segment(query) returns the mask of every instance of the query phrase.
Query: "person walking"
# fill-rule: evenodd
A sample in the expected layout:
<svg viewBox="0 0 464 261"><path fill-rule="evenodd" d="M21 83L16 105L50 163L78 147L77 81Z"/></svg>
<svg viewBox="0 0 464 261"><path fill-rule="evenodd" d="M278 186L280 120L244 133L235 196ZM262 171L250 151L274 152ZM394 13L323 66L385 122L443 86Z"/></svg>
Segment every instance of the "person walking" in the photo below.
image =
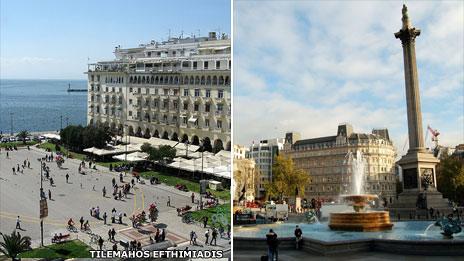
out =
<svg viewBox="0 0 464 261"><path fill-rule="evenodd" d="M297 224L294 232L294 233L296 241L296 248L297 250L301 248L300 247L302 239L302 231Z"/></svg>
<svg viewBox="0 0 464 261"><path fill-rule="evenodd" d="M168 196L167 205L169 208L171 205L171 203L170 196Z"/></svg>
<svg viewBox="0 0 464 261"><path fill-rule="evenodd" d="M80 228L82 231L83 227L84 220L82 215L79 221L80 223Z"/></svg>
<svg viewBox="0 0 464 261"><path fill-rule="evenodd" d="M100 236L98 241L99 249L102 250L103 245L104 241L102 237Z"/></svg>
<svg viewBox="0 0 464 261"><path fill-rule="evenodd" d="M108 213L104 212L103 216L102 216L104 221L104 225L108 224L107 223L107 214Z"/></svg>
<svg viewBox="0 0 464 261"><path fill-rule="evenodd" d="M21 223L20 219L20 216L17 216L16 223L16 229L18 229L22 230L21 228L20 221Z"/></svg>
<svg viewBox="0 0 464 261"><path fill-rule="evenodd" d="M69 173L67 173L65 177L66 177L66 183L68 183L69 175Z"/></svg>
<svg viewBox="0 0 464 261"><path fill-rule="evenodd" d="M28 159L27 166L30 170L30 161Z"/></svg>
<svg viewBox="0 0 464 261"><path fill-rule="evenodd" d="M193 192L192 191L191 198L191 202L193 205L195 197L195 196Z"/></svg>
<svg viewBox="0 0 464 261"><path fill-rule="evenodd" d="M210 244L211 246L214 239L214 244L216 247L217 243L217 238L218 232L216 228L213 228L211 241Z"/></svg>
<svg viewBox="0 0 464 261"><path fill-rule="evenodd" d="M274 233L273 229L271 229L270 228L269 233L266 234L266 239L268 247L268 261L271 261L278 260L278 256L277 252L278 242L277 235L278 234Z"/></svg>
<svg viewBox="0 0 464 261"><path fill-rule="evenodd" d="M15 169L13 166L12 171L14 175L16 174Z"/></svg>
<svg viewBox="0 0 464 261"><path fill-rule="evenodd" d="M190 233L190 243L189 241L190 245L193 245L193 241L195 232L192 230Z"/></svg>
<svg viewBox="0 0 464 261"><path fill-rule="evenodd" d="M114 242L115 238L116 232L114 228L112 228L111 231L111 237Z"/></svg>
<svg viewBox="0 0 464 261"><path fill-rule="evenodd" d="M112 229L109 229L108 232L108 241L112 241Z"/></svg>
<svg viewBox="0 0 464 261"><path fill-rule="evenodd" d="M205 245L208 245L209 237L209 229L207 229L206 233L205 231L205 236L206 240L205 241Z"/></svg>
<svg viewBox="0 0 464 261"><path fill-rule="evenodd" d="M123 183L123 175L121 172L119 176L120 182L121 183Z"/></svg>
<svg viewBox="0 0 464 261"><path fill-rule="evenodd" d="M106 197L106 187L104 186L102 190L103 197Z"/></svg>
<svg viewBox="0 0 464 261"><path fill-rule="evenodd" d="M160 240L161 242L165 241L166 234L166 230L163 228L161 233Z"/></svg>
<svg viewBox="0 0 464 261"><path fill-rule="evenodd" d="M203 224L205 229L206 228L208 220L208 218L206 215L203 219Z"/></svg>
<svg viewBox="0 0 464 261"><path fill-rule="evenodd" d="M48 197L50 201L51 199L51 194L52 196L51 191L52 190L48 190Z"/></svg>
<svg viewBox="0 0 464 261"><path fill-rule="evenodd" d="M7 160L9 157L9 152L7 150L6 155Z"/></svg>

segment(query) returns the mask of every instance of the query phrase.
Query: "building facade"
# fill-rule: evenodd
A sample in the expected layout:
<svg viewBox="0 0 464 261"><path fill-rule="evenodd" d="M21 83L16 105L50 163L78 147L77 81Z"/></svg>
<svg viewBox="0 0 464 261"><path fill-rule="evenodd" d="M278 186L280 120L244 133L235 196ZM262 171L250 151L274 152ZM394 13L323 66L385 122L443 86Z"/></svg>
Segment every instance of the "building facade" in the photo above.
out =
<svg viewBox="0 0 464 261"><path fill-rule="evenodd" d="M395 165L396 151L391 140L387 129L383 129L373 130L371 134L359 133L354 133L352 127L348 124L343 124L338 127L338 131L336 136L332 136L301 140L294 138L300 136L294 133L287 133L283 153L289 156L293 159L296 168L302 169L308 172L311 177L310 182L305 189L305 197L308 199L320 197L325 199L334 200L341 194L350 194L352 186L351 166L347 158L350 152L356 155L357 150L361 152L366 163L365 170L365 177L363 189L365 193L376 194L388 204L392 203L396 198L396 184L397 180L395 172Z"/></svg>
<svg viewBox="0 0 464 261"><path fill-rule="evenodd" d="M284 138L275 138L273 139L262 140L257 144L252 144L246 154L246 158L252 159L256 162L257 170L260 171L260 175L258 184L256 184L258 188L257 197L261 198L265 196L265 189L264 185L268 182L272 181L272 166L274 157L279 154L279 151L283 149L284 143Z"/></svg>
<svg viewBox="0 0 464 261"><path fill-rule="evenodd" d="M234 181L233 186L234 186L233 193L233 201L237 202L250 201L254 201L256 194L256 182L258 174L255 167L256 165L254 161L250 159L233 159L233 177Z"/></svg>
<svg viewBox="0 0 464 261"><path fill-rule="evenodd" d="M104 124L116 133L133 135L141 137L156 137L187 142L197 145L202 141L210 143L213 148L222 148L230 150L231 108L230 100L231 86L230 74L231 64L231 41L225 36L218 38L213 31L208 37L186 38L171 38L167 41L161 42L153 41L149 44L143 44L135 48L122 49L118 46L114 50L115 60L89 64L88 75L88 124Z"/></svg>
<svg viewBox="0 0 464 261"><path fill-rule="evenodd" d="M250 150L246 147L241 145L235 144L233 146L234 149L233 156L234 159L245 159L248 151Z"/></svg>

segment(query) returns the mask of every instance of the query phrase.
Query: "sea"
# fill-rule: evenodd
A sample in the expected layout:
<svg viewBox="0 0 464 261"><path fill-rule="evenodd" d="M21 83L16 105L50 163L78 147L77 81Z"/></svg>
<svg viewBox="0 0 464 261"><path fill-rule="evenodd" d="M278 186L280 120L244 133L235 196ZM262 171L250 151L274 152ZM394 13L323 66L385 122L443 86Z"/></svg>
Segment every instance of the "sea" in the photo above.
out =
<svg viewBox="0 0 464 261"><path fill-rule="evenodd" d="M58 131L68 125L85 125L87 114L87 92L67 92L69 83L73 89L87 89L87 80L26 80L0 79L0 131L4 134L9 134L11 130L15 133L25 130L33 132Z"/></svg>

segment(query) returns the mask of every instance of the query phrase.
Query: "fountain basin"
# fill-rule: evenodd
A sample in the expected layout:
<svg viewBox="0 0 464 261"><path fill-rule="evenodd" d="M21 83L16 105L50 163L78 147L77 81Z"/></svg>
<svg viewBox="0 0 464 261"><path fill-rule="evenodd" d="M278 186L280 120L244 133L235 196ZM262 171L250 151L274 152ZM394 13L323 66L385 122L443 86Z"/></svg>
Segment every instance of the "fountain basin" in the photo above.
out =
<svg viewBox="0 0 464 261"><path fill-rule="evenodd" d="M367 212L357 212L335 213L330 213L330 219L329 226L331 230L358 231L375 231L392 230L393 225L390 221L389 213L386 211L371 211Z"/></svg>

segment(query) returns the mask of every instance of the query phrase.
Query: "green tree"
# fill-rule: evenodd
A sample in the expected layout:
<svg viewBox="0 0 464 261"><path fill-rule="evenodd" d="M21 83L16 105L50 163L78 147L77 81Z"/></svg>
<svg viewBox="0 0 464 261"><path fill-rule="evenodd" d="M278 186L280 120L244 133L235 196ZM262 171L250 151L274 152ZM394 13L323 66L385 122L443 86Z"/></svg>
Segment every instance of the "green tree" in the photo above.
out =
<svg viewBox="0 0 464 261"><path fill-rule="evenodd" d="M3 238L3 242L0 242L0 252L4 254L8 257L12 258L12 260L16 260L18 255L20 253L30 249L31 242L31 238L27 236L23 237L21 236L19 232L12 231L11 235L8 235L0 233L1 234Z"/></svg>
<svg viewBox="0 0 464 261"><path fill-rule="evenodd" d="M291 197L295 196L295 193L298 192L298 196L304 196L305 187L309 184L310 176L306 172L300 169L296 169L292 159L288 157L281 155L275 156L274 162L272 168L272 181L265 184L266 193L266 197L278 198L282 200L284 196Z"/></svg>
<svg viewBox="0 0 464 261"><path fill-rule="evenodd" d="M22 140L23 144L26 144L26 138L30 135L28 131L27 130L23 130L16 135L16 136Z"/></svg>
<svg viewBox="0 0 464 261"><path fill-rule="evenodd" d="M152 146L148 143L143 143L141 147L141 151L147 153L149 153L152 148Z"/></svg>
<svg viewBox="0 0 464 261"><path fill-rule="evenodd" d="M145 152L149 154L148 160L157 161L163 163L167 161L171 161L176 155L176 149L168 145L163 145L158 148L150 147L147 146L144 148L149 150L143 152Z"/></svg>
<svg viewBox="0 0 464 261"><path fill-rule="evenodd" d="M437 180L438 190L447 198L464 205L464 160L456 157L450 156L444 156L437 167Z"/></svg>

